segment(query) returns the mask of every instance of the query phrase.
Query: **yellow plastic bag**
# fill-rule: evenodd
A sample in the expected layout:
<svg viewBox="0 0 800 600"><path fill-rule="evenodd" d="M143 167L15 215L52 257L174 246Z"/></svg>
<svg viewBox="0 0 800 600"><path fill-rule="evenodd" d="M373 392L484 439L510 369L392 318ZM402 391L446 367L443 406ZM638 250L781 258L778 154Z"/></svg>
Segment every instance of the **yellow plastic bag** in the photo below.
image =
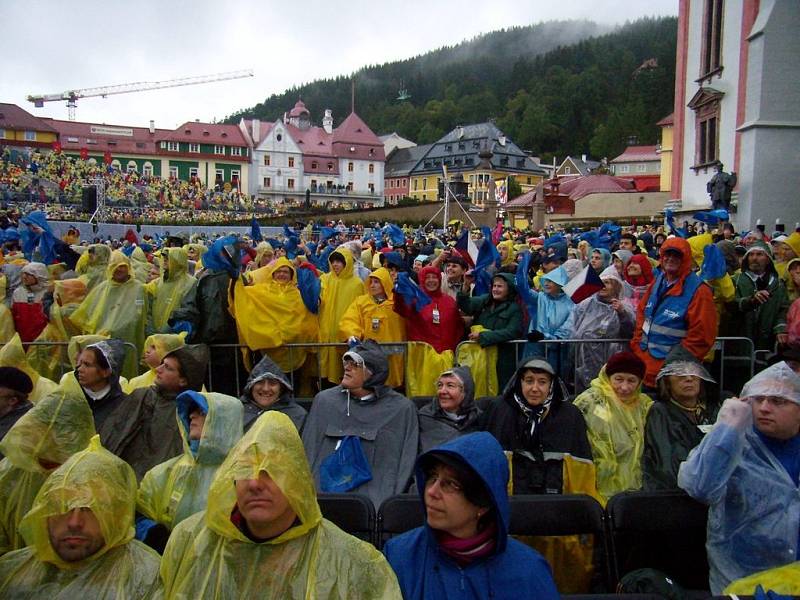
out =
<svg viewBox="0 0 800 600"><path fill-rule="evenodd" d="M475 398L487 396L496 396L500 393L496 370L497 354L497 346L480 347L477 342L466 342L459 345L457 349L456 363L463 366L469 366L471 370L475 384ZM473 331L477 328L484 329L479 326L473 326Z"/></svg>
<svg viewBox="0 0 800 600"><path fill-rule="evenodd" d="M758 585L762 586L765 591L773 591L782 595L800 596L800 560L783 566L758 572L747 577L736 580L723 590L723 594L755 595L755 590Z"/></svg>

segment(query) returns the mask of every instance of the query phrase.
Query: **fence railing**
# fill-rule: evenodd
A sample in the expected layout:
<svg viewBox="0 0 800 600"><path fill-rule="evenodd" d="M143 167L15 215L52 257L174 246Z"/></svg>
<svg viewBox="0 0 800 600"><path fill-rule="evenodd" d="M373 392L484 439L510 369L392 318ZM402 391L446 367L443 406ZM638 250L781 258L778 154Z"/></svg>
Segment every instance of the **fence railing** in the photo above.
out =
<svg viewBox="0 0 800 600"><path fill-rule="evenodd" d="M64 374L73 370L74 368L69 360L68 349L70 342L44 341L32 341L24 344L30 354L30 347L41 348L46 348L51 347L58 352L57 378L60 379ZM126 362L130 360L132 356L136 365L139 365L139 351L133 343L129 342L124 342L126 349Z"/></svg>

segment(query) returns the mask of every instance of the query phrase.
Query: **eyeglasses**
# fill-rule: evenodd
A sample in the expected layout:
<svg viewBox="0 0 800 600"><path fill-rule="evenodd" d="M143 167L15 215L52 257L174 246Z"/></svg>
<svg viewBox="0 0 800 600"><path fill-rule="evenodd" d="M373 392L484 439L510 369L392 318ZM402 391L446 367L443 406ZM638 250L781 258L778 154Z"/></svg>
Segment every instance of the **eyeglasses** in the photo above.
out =
<svg viewBox="0 0 800 600"><path fill-rule="evenodd" d="M751 403L756 404L767 402L776 408L780 408L787 405L792 401L788 399L782 397L774 396L755 396L748 399Z"/></svg>
<svg viewBox="0 0 800 600"><path fill-rule="evenodd" d="M434 485L434 483L439 482L439 489L446 494L454 494L463 492L463 488L461 484L455 480L441 477L438 473L432 473L427 476L425 483L425 488L427 489Z"/></svg>

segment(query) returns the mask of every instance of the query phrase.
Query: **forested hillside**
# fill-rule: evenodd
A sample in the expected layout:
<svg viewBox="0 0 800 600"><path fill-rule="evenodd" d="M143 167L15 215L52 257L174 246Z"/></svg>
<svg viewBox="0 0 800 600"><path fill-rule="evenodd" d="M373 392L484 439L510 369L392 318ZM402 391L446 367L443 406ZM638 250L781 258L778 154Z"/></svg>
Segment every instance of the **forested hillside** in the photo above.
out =
<svg viewBox="0 0 800 600"><path fill-rule="evenodd" d="M612 158L622 151L632 135L642 144L658 142L657 121L672 112L675 65L677 18L635 20L608 32L608 28L591 22L553 22L492 32L453 47L442 48L411 59L364 68L355 73L356 110L376 133L396 132L421 144L434 141L455 126L492 119L521 147L543 157L588 154L595 158ZM325 108L332 108L336 124L349 113L351 100L351 75L308 83L269 97L261 104L234 113L226 121L237 122L240 117L255 117L270 121L280 118L301 96L318 123ZM410 99L397 100L400 87L407 89Z"/></svg>

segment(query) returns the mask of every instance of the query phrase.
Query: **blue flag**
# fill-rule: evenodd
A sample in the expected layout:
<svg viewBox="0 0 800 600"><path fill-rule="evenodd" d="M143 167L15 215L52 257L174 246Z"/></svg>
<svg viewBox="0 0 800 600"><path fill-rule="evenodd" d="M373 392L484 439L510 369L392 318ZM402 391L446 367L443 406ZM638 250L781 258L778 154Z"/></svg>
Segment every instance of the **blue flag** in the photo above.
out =
<svg viewBox="0 0 800 600"><path fill-rule="evenodd" d="M701 211L694 214L693 217L694 220L703 222L709 225L715 225L721 221L729 221L729 214L727 210L723 209L717 209L715 210Z"/></svg>
<svg viewBox="0 0 800 600"><path fill-rule="evenodd" d="M263 239L261 232L260 226L255 216L253 216L251 222L251 237L253 241L257 242L261 242Z"/></svg>
<svg viewBox="0 0 800 600"><path fill-rule="evenodd" d="M405 244L405 235L400 227L394 224L390 223L383 227L382 232L383 235L388 236L393 246L399 246Z"/></svg>
<svg viewBox="0 0 800 600"><path fill-rule="evenodd" d="M431 302L431 298L423 291L419 287L405 272L399 272L395 284L394 291L400 295L408 306L415 306L416 312L420 311Z"/></svg>
<svg viewBox="0 0 800 600"><path fill-rule="evenodd" d="M665 209L665 227L669 230L674 234L679 236L683 238L687 238L687 232L682 229L676 227L673 213L671 209Z"/></svg>

